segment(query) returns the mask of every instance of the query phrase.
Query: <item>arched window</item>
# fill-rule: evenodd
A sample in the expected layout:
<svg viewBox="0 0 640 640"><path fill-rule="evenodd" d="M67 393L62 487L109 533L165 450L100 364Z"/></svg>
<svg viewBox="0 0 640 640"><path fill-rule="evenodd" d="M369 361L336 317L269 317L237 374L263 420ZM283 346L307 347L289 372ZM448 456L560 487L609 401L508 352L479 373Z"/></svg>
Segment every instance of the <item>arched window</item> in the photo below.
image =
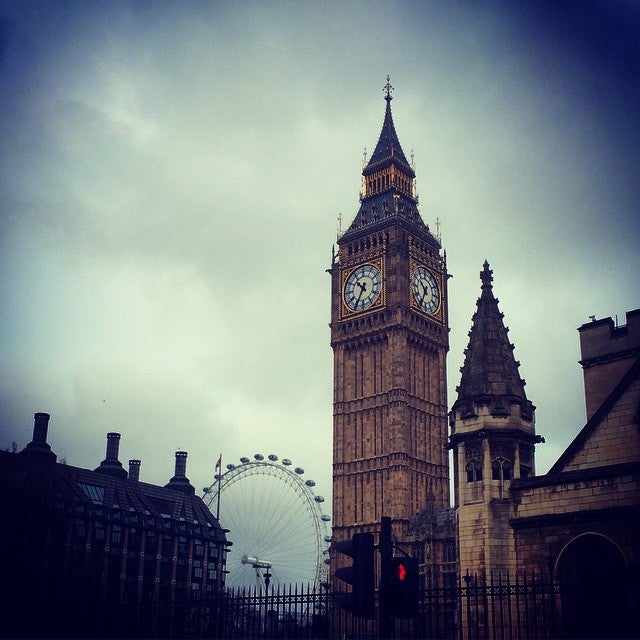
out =
<svg viewBox="0 0 640 640"><path fill-rule="evenodd" d="M478 461L473 460L466 465L467 482L476 482L482 480L482 468Z"/></svg>
<svg viewBox="0 0 640 640"><path fill-rule="evenodd" d="M492 480L510 480L512 477L512 466L510 461L506 458L502 456L499 456L492 461Z"/></svg>
<svg viewBox="0 0 640 640"><path fill-rule="evenodd" d="M465 452L466 464L465 469L468 483L482 481L482 453L480 447L476 445L470 445L465 448Z"/></svg>

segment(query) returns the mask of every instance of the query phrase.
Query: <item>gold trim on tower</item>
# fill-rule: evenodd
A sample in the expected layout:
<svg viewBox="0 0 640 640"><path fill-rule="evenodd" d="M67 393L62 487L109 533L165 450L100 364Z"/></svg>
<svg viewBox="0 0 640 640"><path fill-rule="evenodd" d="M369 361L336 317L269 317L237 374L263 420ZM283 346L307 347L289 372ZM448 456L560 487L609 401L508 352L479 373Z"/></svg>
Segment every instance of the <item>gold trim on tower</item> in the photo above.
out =
<svg viewBox="0 0 640 640"><path fill-rule="evenodd" d="M410 307L427 317L436 319L440 322L444 322L445 294L443 276L441 271L432 265L427 265L425 261L417 260L412 258L410 262L409 275L409 301Z"/></svg>
<svg viewBox="0 0 640 640"><path fill-rule="evenodd" d="M347 318L356 315L360 315L376 311L384 307L386 300L386 280L384 272L384 260L380 258L363 262L341 271L341 319Z"/></svg>

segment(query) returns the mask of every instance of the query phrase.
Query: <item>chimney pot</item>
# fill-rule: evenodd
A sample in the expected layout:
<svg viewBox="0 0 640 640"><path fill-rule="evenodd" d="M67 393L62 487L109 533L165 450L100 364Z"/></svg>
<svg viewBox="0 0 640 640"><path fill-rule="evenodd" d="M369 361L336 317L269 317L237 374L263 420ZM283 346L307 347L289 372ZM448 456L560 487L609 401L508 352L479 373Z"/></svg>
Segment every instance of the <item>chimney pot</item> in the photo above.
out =
<svg viewBox="0 0 640 640"><path fill-rule="evenodd" d="M95 471L109 474L116 477L126 479L127 477L127 472L123 467L118 458L119 454L119 443L121 435L119 433L111 432L107 434L106 457Z"/></svg>
<svg viewBox="0 0 640 640"><path fill-rule="evenodd" d="M175 490L181 491L185 493L193 495L195 491L194 487L191 484L186 476L186 466L187 452L179 451L175 453L175 472L174 476L165 487Z"/></svg>

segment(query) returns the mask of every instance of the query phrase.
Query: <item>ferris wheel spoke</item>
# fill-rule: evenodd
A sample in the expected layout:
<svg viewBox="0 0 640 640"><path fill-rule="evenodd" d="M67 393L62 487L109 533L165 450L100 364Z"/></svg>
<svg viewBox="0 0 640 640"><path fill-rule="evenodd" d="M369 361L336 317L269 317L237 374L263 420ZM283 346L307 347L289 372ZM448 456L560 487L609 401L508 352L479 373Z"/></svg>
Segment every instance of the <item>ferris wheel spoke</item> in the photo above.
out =
<svg viewBox="0 0 640 640"><path fill-rule="evenodd" d="M310 484L303 481L301 469L293 469L271 460L258 460L254 463L245 458L242 464L221 475L218 479L220 490L220 520L223 527L230 529L229 540L233 542L227 557L227 585L232 586L256 585L256 572L265 571L268 563L272 582L289 583L317 583L326 570L322 563L325 555L326 527L327 518L323 516ZM253 561L242 561L243 556L249 556ZM210 492L206 497L211 501Z"/></svg>

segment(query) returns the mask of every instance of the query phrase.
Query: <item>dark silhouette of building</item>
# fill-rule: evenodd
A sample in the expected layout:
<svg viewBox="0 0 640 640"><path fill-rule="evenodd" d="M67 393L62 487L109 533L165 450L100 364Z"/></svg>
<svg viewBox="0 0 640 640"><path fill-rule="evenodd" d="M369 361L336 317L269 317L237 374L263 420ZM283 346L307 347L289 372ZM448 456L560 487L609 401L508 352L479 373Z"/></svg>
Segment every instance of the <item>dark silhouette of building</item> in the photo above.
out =
<svg viewBox="0 0 640 640"><path fill-rule="evenodd" d="M176 452L174 477L163 487L139 481L140 460L130 460L128 472L118 459L120 433L108 433L105 459L94 471L60 463L47 441L49 414L35 413L33 439L20 453L0 452L0 545L4 588L2 634L6 637L183 637L193 632L192 626L206 624L200 617L194 616L190 606L212 596L224 586L225 558L228 545L225 532L186 478L186 452Z"/></svg>

